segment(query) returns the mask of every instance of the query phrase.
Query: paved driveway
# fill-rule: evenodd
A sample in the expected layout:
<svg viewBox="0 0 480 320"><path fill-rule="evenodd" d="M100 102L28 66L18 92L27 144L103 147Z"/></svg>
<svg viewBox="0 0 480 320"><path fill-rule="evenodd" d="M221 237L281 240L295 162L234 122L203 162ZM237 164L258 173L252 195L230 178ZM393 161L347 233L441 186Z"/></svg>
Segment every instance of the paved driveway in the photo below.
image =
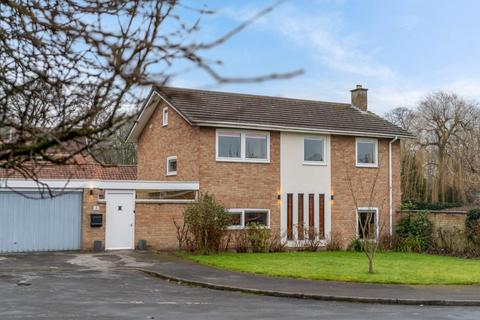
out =
<svg viewBox="0 0 480 320"><path fill-rule="evenodd" d="M189 319L480 319L480 308L464 307L434 307L394 306L340 303L268 297L181 286L146 276L132 268L146 266L150 261L141 255L126 253L104 254L39 254L0 256L0 319Z"/></svg>

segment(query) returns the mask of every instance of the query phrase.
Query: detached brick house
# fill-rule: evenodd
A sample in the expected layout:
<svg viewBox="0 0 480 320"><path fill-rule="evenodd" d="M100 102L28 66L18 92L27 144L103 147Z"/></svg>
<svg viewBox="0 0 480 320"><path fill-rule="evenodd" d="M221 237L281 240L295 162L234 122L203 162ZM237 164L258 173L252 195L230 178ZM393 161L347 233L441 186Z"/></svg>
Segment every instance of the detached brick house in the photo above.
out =
<svg viewBox="0 0 480 320"><path fill-rule="evenodd" d="M138 144L137 179L147 181L174 181L178 183L198 183L200 193L205 192L212 194L226 206L232 215L232 229L242 228L253 222L265 224L291 243L302 238L298 231L305 227L317 230L320 238L327 240L334 234L345 245L358 234L358 221L368 212L374 212L377 229L387 233L392 231L392 215L400 201L400 139L411 138L411 134L392 124L367 110L367 89L358 86L351 91L352 103L348 104L166 87L153 88L126 141ZM180 220L185 205L171 203L150 205L142 221L145 231L142 235L152 247L163 249L176 247L175 229L172 222L174 218ZM373 200L370 194L375 185Z"/></svg>
<svg viewBox="0 0 480 320"><path fill-rule="evenodd" d="M352 92L352 104L346 104L165 87L152 89L127 140L138 144L138 166L104 167L91 161L61 166L45 165L38 174L42 184L0 170L0 252L68 250L92 250L95 243L106 250L133 249L145 240L150 249L172 249L177 247L176 230L172 221L182 222L182 211L203 192L210 192L227 207L232 216L231 229L245 228L252 221L266 225L292 245L302 240L302 229L316 230L324 243L334 235L345 245L358 234L358 222L367 212L375 215L377 228L385 233L392 230L392 215L400 200L400 140L411 135L367 110L367 90L358 85ZM52 198L42 190L46 186L57 195ZM374 184L374 197L369 197Z"/></svg>

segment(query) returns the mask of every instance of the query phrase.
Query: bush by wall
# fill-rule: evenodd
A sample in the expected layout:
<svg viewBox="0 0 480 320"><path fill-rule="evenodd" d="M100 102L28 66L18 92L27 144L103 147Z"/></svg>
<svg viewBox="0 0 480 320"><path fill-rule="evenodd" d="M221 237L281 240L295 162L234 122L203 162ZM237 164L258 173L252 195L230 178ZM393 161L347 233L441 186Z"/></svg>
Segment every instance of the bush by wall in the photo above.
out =
<svg viewBox="0 0 480 320"><path fill-rule="evenodd" d="M222 245L222 242L230 222L230 216L223 205L212 196L207 193L202 195L201 194L199 201L189 206L184 212L184 221L191 235L191 244L192 250L201 254L209 254L218 252Z"/></svg>
<svg viewBox="0 0 480 320"><path fill-rule="evenodd" d="M468 239L476 244L480 245L480 208L476 208L468 211L465 221L465 229Z"/></svg>
<svg viewBox="0 0 480 320"><path fill-rule="evenodd" d="M432 246L433 241L433 225L427 216L427 212L420 212L416 214L411 214L400 219L397 224L396 229L396 234L399 238L399 250L404 251L419 251L426 250Z"/></svg>

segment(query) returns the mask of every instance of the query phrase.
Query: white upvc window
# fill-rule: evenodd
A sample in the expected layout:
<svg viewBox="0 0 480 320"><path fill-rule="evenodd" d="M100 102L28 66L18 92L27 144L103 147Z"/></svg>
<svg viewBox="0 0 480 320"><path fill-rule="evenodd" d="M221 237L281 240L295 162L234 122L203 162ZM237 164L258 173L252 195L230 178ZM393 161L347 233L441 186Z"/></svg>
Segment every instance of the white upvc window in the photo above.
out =
<svg viewBox="0 0 480 320"><path fill-rule="evenodd" d="M169 156L171 157L167 157L166 164L166 168L167 170L166 175L169 176L177 175L177 157L175 156Z"/></svg>
<svg viewBox="0 0 480 320"><path fill-rule="evenodd" d="M362 138L356 138L356 167L378 167L378 139Z"/></svg>
<svg viewBox="0 0 480 320"><path fill-rule="evenodd" d="M260 131L242 130L217 129L216 134L216 161L237 162L243 162L266 163L270 162L270 136L269 132Z"/></svg>
<svg viewBox="0 0 480 320"><path fill-rule="evenodd" d="M326 165L326 141L325 137L314 136L304 137L303 150L303 164L308 165Z"/></svg>
<svg viewBox="0 0 480 320"><path fill-rule="evenodd" d="M164 107L166 108L163 108L162 115L162 124L164 127L168 125L168 107Z"/></svg>
<svg viewBox="0 0 480 320"><path fill-rule="evenodd" d="M241 229L249 226L250 224L255 223L262 225L270 229L270 210L266 209L240 209L236 208L234 209L229 209L228 211L230 215L231 219L230 226L227 228L232 229Z"/></svg>
<svg viewBox="0 0 480 320"><path fill-rule="evenodd" d="M366 207L361 207L363 208L358 208L357 213L357 223L356 232L357 238L362 239L367 238L365 239L372 240L377 239L379 235L378 222L378 208Z"/></svg>

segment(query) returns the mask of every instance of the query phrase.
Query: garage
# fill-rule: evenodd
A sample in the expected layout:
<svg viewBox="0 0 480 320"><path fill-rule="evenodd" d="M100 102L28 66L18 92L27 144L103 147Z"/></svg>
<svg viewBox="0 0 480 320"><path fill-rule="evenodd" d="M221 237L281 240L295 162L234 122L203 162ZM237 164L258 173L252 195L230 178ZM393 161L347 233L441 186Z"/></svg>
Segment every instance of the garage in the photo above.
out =
<svg viewBox="0 0 480 320"><path fill-rule="evenodd" d="M65 192L52 198L48 197L42 198L39 192L33 191L23 192L1 191L0 196L0 252L19 252L42 251L73 250L79 250L81 245L82 192Z"/></svg>

